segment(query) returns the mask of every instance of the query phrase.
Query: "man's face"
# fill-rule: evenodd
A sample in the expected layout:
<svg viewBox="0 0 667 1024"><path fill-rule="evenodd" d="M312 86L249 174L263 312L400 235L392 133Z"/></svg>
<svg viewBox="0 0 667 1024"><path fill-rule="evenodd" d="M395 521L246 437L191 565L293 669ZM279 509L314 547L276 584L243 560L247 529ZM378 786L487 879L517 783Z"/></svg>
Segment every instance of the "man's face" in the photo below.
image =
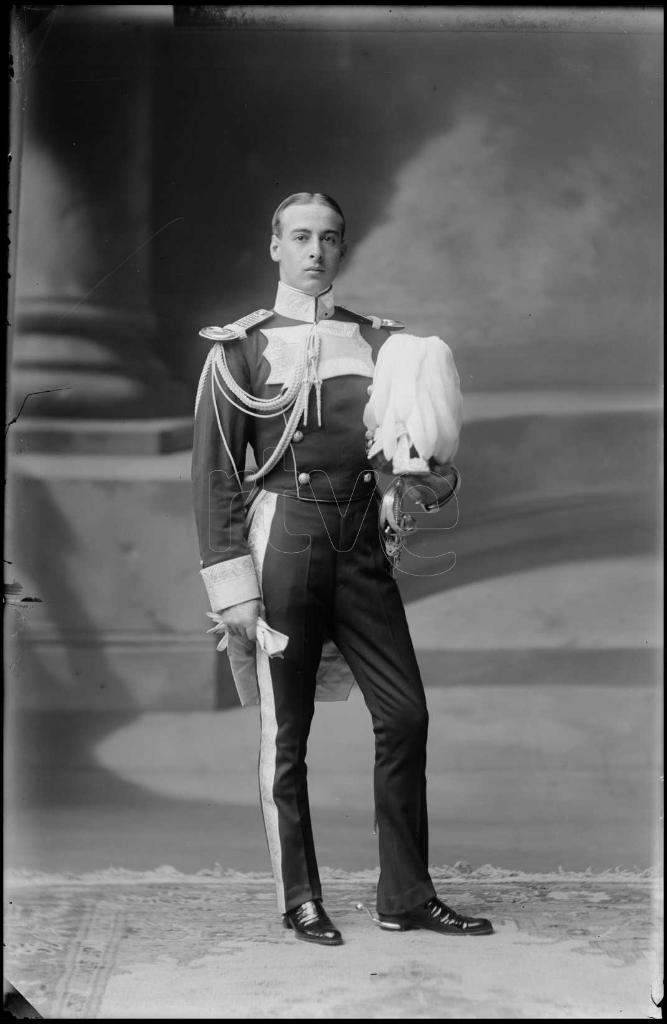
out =
<svg viewBox="0 0 667 1024"><path fill-rule="evenodd" d="M272 236L270 251L272 259L279 264L281 281L310 295L318 295L329 287L337 275L340 262L346 252L346 245L341 236L341 219L334 210L325 205L314 203L305 205L293 205L286 208L281 215L282 237Z"/></svg>

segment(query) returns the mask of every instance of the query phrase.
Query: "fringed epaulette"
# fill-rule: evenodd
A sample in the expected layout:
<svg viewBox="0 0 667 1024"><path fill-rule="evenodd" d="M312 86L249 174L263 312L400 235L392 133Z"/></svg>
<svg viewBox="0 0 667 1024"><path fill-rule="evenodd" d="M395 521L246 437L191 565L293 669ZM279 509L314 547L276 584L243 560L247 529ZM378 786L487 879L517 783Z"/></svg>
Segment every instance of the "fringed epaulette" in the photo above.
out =
<svg viewBox="0 0 667 1024"><path fill-rule="evenodd" d="M274 311L263 309L259 309L223 327L215 326L204 327L199 331L199 335L209 340L217 342L246 339L248 330L263 324L275 315Z"/></svg>
<svg viewBox="0 0 667 1024"><path fill-rule="evenodd" d="M336 307L343 312L350 315L360 322L368 325L375 329L383 329L391 331L399 331L405 329L405 324L399 321L387 318L383 318L370 314L362 314L343 307Z"/></svg>

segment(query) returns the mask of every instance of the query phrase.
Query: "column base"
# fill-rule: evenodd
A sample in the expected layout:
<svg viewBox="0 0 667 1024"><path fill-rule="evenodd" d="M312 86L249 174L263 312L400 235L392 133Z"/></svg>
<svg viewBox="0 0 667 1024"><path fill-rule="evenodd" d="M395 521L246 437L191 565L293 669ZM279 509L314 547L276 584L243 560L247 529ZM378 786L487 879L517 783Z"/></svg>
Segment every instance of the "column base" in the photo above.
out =
<svg viewBox="0 0 667 1024"><path fill-rule="evenodd" d="M215 640L206 634L208 602L199 573L199 558L190 487L190 454L184 451L158 456L111 454L31 454L10 456L8 483L8 533L6 545L6 694L8 706L36 710L212 709L237 702L232 682L220 675L227 658L216 651Z"/></svg>
<svg viewBox="0 0 667 1024"><path fill-rule="evenodd" d="M97 419L104 420L162 418L190 414L195 398L186 386L171 377L156 348L156 323L152 314L91 305L80 301L48 298L32 299L18 298L11 375L10 416L24 415L47 420Z"/></svg>

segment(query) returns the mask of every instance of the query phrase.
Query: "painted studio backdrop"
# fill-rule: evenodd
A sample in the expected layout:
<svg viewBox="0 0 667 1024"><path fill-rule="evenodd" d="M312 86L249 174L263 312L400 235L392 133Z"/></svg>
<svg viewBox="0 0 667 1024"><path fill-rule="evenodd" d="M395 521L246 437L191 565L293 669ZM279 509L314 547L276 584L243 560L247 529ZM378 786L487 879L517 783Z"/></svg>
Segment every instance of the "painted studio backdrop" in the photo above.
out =
<svg viewBox="0 0 667 1024"><path fill-rule="evenodd" d="M566 741L548 744L548 718L534 710L550 752L612 746L622 719L632 734L648 736L619 811L627 860L646 866L652 857L653 787L651 713L658 667L658 454L661 299L661 36L651 14L641 10L551 18L481 22L465 9L312 8L60 6L24 8L13 24L11 312L8 411L8 439L7 594L7 706L15 744L16 860L66 870L71 850L48 814L67 801L65 778L48 765L89 766L123 801L139 785L166 797L169 784L140 773L160 763L173 783L164 729L150 734L151 716L199 714L240 715L226 664L207 629L188 479L194 393L207 348L197 331L273 305L276 270L268 255L270 219L279 200L298 189L332 193L348 215L350 251L335 294L352 309L402 320L413 334L439 334L451 344L461 376L465 413L458 465L464 478L456 523L445 509L416 540L400 580L429 697L471 685L499 695L504 685L555 686L554 708L589 694ZM540 843L501 834L494 853L480 839L479 856L503 863L542 857ZM610 833L591 829L588 840L572 838L571 867L602 861ZM601 720L595 686L613 689L611 732ZM195 800L203 791L183 776L175 788ZM193 860L201 865L210 852L189 839ZM520 736L509 739L520 771ZM121 752L114 737L133 735Z"/></svg>

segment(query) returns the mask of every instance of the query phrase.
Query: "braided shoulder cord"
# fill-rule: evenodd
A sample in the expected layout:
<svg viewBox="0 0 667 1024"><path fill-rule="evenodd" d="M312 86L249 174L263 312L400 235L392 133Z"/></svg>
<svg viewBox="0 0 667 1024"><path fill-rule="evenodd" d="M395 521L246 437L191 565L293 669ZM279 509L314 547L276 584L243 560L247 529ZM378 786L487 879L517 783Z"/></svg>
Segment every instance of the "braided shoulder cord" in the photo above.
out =
<svg viewBox="0 0 667 1024"><path fill-rule="evenodd" d="M298 396L284 430L273 452L267 461L254 473L247 477L247 481L251 483L255 483L273 469L278 462L282 457L289 446L298 422L304 410L304 404L303 391Z"/></svg>
<svg viewBox="0 0 667 1024"><path fill-rule="evenodd" d="M319 338L315 329L309 337L291 376L283 390L276 396L266 399L256 398L240 386L230 371L222 344L218 344L210 351L205 370L209 364L212 371L212 391L219 429L226 448L226 443L215 400L215 386L235 408L256 418L270 418L283 414L292 406L291 412L279 441L268 460L252 474L246 477L247 483L255 483L273 469L287 450L298 422L303 414L305 424L310 390L312 385L316 385L318 420L321 425L321 382L317 373L317 364L319 356ZM198 396L204 385L201 381ZM223 391L222 383L227 387L227 392ZM228 392L237 397L237 403Z"/></svg>
<svg viewBox="0 0 667 1024"><path fill-rule="evenodd" d="M317 328L314 324L309 333L299 366L290 384L294 383L298 389L298 393L293 408L282 435L272 454L263 466L247 478L249 482L255 482L270 471L282 457L289 445L298 422L303 414L303 425L307 424L308 405L311 388L315 386L316 390L318 425L321 426L321 380L319 376L318 367L321 343Z"/></svg>
<svg viewBox="0 0 667 1024"><path fill-rule="evenodd" d="M240 475L231 451L228 444L223 430L215 394L216 382L213 373L211 376L211 388L212 400L218 427L219 433L234 471L238 485L242 492L243 486Z"/></svg>
<svg viewBox="0 0 667 1024"><path fill-rule="evenodd" d="M215 347L215 365L228 389L241 401L244 411L252 415L269 416L278 414L290 406L296 397L306 370L306 351L302 354L285 389L274 397L264 399L256 397L243 389L238 383L229 369L223 347L219 342Z"/></svg>
<svg viewBox="0 0 667 1024"><path fill-rule="evenodd" d="M267 419L274 418L285 410L279 406L276 410L267 412L256 412L242 404L243 399L237 402L223 386L227 381L218 363L214 359L212 365L212 375L219 392L221 393L227 402L240 411L257 419ZM284 393L278 397L283 397Z"/></svg>
<svg viewBox="0 0 667 1024"><path fill-rule="evenodd" d="M213 350L211 349L208 354L200 377L196 394L194 414L196 416L199 404L208 375L211 369Z"/></svg>

